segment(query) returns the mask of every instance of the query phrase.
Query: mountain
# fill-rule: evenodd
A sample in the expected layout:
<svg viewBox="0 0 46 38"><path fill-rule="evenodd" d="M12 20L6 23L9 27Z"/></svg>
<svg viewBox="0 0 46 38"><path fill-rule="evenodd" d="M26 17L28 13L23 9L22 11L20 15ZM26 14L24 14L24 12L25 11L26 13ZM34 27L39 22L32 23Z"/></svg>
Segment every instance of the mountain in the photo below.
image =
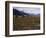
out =
<svg viewBox="0 0 46 38"><path fill-rule="evenodd" d="M30 15L26 13L25 13L22 11L18 11L17 9L13 9L13 15Z"/></svg>
<svg viewBox="0 0 46 38"><path fill-rule="evenodd" d="M40 16L40 14L29 14L22 11L16 10L18 9L13 9L13 15L23 15L34 16Z"/></svg>

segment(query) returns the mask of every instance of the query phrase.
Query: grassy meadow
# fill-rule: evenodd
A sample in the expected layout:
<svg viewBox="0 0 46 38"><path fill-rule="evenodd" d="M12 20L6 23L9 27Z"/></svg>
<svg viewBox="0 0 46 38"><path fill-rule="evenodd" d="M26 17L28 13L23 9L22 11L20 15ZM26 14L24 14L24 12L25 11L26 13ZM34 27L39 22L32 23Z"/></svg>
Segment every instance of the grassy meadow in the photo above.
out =
<svg viewBox="0 0 46 38"><path fill-rule="evenodd" d="M17 16L17 18L14 14L13 16L13 30L39 30L40 28L40 16Z"/></svg>

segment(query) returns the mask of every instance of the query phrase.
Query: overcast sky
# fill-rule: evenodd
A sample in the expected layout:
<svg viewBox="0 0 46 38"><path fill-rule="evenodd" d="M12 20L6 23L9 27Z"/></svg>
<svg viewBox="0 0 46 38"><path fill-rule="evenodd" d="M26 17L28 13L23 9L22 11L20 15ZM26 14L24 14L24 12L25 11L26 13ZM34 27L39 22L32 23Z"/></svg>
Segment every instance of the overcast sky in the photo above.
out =
<svg viewBox="0 0 46 38"><path fill-rule="evenodd" d="M14 9L16 9L20 11L22 11L26 13L33 14L40 14L40 8L35 8L23 7L14 7Z"/></svg>

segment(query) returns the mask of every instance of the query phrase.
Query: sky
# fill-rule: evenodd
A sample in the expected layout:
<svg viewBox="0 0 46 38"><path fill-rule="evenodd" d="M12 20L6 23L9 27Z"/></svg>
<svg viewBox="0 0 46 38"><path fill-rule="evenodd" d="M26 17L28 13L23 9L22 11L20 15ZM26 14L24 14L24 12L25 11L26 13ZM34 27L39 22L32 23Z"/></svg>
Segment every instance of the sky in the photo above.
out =
<svg viewBox="0 0 46 38"><path fill-rule="evenodd" d="M40 14L40 8L36 8L28 7L14 7L14 9L16 9L20 11L22 11L29 14Z"/></svg>

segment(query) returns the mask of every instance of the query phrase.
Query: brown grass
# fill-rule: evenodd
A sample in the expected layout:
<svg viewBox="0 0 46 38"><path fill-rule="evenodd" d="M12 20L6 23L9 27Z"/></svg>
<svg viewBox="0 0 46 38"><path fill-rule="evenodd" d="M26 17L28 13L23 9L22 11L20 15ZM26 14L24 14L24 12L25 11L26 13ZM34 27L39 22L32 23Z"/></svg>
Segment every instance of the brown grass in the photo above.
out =
<svg viewBox="0 0 46 38"><path fill-rule="evenodd" d="M24 16L19 16L16 18L15 14L13 17L13 30L28 30L32 29L30 30L35 29L40 29L40 16L26 16L22 17Z"/></svg>

